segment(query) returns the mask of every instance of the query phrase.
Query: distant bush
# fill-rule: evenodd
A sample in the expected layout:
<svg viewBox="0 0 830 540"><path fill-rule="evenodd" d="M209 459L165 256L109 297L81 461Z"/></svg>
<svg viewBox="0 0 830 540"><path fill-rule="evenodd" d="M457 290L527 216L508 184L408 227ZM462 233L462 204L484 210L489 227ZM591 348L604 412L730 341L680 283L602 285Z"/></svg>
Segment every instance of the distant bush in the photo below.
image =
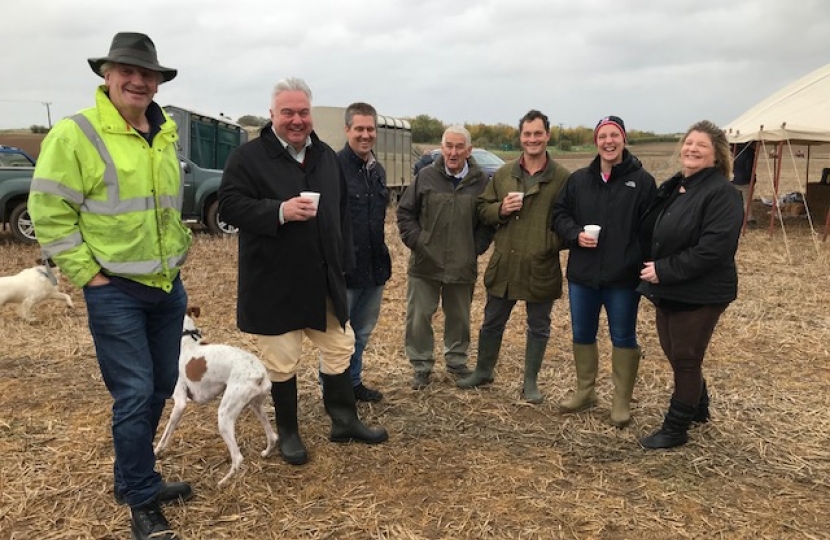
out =
<svg viewBox="0 0 830 540"><path fill-rule="evenodd" d="M268 123L269 119L260 116L248 115L242 115L237 121L238 125L253 127L262 127Z"/></svg>
<svg viewBox="0 0 830 540"><path fill-rule="evenodd" d="M485 149L491 146L490 140L488 138L484 137L478 137L480 138L474 140L473 143L475 147L479 148L483 148Z"/></svg>
<svg viewBox="0 0 830 540"><path fill-rule="evenodd" d="M674 142L679 142L679 136L673 135L657 135L653 136L650 136L634 138L628 140L627 143L630 145L645 144L655 143Z"/></svg>
<svg viewBox="0 0 830 540"><path fill-rule="evenodd" d="M559 150L565 151L569 151L571 149L572 145L571 141L567 139L564 139L559 142L557 146L558 146Z"/></svg>
<svg viewBox="0 0 830 540"><path fill-rule="evenodd" d="M49 128L45 126L39 125L34 125L30 126L30 128L31 133L40 134L44 134L49 132Z"/></svg>

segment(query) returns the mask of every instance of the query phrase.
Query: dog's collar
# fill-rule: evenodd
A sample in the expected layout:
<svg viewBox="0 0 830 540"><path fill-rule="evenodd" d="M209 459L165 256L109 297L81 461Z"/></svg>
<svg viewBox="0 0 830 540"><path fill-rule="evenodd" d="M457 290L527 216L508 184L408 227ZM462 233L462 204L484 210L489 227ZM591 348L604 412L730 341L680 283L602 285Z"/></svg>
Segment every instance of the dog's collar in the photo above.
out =
<svg viewBox="0 0 830 540"><path fill-rule="evenodd" d="M50 281L52 285L57 285L57 279L55 275L51 271L51 269L47 263L44 267L38 268L39 272L46 277Z"/></svg>
<svg viewBox="0 0 830 540"><path fill-rule="evenodd" d="M188 336L192 337L194 341L197 341L203 337L198 329L193 329L195 330L184 330L182 334L183 337Z"/></svg>

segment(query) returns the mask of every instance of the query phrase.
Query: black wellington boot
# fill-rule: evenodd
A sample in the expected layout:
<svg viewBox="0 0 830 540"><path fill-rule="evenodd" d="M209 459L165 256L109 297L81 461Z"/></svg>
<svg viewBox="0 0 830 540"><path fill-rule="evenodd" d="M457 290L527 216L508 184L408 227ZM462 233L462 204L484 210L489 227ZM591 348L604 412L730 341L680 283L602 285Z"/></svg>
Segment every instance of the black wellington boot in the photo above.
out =
<svg viewBox="0 0 830 540"><path fill-rule="evenodd" d="M376 444L384 442L389 438L385 429L381 427L373 429L366 426L360 421L357 414L355 398L348 369L342 373L335 375L321 374L323 385L323 396L325 408L332 421L332 427L329 441L336 442L346 442L355 441L370 444Z"/></svg>
<svg viewBox="0 0 830 540"><path fill-rule="evenodd" d="M271 391L275 409L279 448L281 455L286 462L292 465L302 465L308 461L308 454L299 434L297 404L297 381L295 376L284 382L273 382Z"/></svg>
<svg viewBox="0 0 830 540"><path fill-rule="evenodd" d="M707 423L710 419L710 413L709 409L710 401L706 381L704 378L702 386L701 396L694 415L693 422L698 423Z"/></svg>
<svg viewBox="0 0 830 540"><path fill-rule="evenodd" d="M685 444L688 440L687 432L690 426L695 413L696 407L682 403L672 399L670 403L670 407L665 416L662 427L657 431L651 435L640 439L640 443L644 448L653 449L663 449L676 447Z"/></svg>

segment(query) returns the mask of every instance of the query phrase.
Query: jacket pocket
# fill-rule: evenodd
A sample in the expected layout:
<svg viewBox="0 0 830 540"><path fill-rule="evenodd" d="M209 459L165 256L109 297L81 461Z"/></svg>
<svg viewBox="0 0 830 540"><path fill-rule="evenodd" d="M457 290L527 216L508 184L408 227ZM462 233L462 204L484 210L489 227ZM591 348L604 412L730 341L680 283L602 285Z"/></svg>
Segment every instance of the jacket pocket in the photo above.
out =
<svg viewBox="0 0 830 540"><path fill-rule="evenodd" d="M485 273L483 282L486 288L489 288L493 286L497 280L498 276L498 268L501 257L501 253L497 251L494 251L488 263Z"/></svg>
<svg viewBox="0 0 830 540"><path fill-rule="evenodd" d="M530 260L529 269L528 290L531 297L541 299L548 299L557 298L561 293L561 270L558 259L558 253L554 251L553 255L534 255Z"/></svg>

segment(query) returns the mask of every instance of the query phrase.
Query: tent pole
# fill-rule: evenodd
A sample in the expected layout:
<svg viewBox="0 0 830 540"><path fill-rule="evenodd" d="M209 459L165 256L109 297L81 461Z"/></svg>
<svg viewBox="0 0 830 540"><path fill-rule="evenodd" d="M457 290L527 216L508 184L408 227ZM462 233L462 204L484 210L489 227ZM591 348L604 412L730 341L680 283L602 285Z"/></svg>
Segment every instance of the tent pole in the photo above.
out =
<svg viewBox="0 0 830 540"><path fill-rule="evenodd" d="M773 187L774 191L772 212L770 217L769 232L770 238L773 235L775 218L780 215L780 208L778 203L780 178L782 159L784 141L780 141L777 146L775 157L775 166Z"/></svg>
<svg viewBox="0 0 830 540"><path fill-rule="evenodd" d="M758 158L759 145L759 141L754 141L748 144L754 145L754 156L751 173L748 191L745 203L744 214L742 228L742 235L745 235L746 231L748 218L754 195L754 189L756 181L756 170ZM734 149L737 145L733 146L733 155L735 151Z"/></svg>

